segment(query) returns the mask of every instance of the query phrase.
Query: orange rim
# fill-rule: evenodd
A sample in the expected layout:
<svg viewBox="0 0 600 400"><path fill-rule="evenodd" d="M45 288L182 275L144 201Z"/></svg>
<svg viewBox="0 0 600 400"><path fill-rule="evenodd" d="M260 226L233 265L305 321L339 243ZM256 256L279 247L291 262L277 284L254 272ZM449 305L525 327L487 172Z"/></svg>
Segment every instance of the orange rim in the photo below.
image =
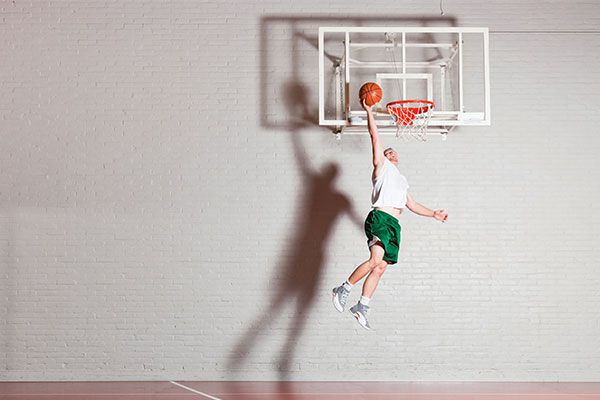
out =
<svg viewBox="0 0 600 400"><path fill-rule="evenodd" d="M423 109L420 113L428 111L430 109L434 108L434 102L426 100L402 100L398 101L391 102L386 104L386 108L390 111L390 108L395 110L404 108ZM412 104L417 103L426 104L420 107L403 107Z"/></svg>
<svg viewBox="0 0 600 400"><path fill-rule="evenodd" d="M416 116L427 112L434 108L434 104L432 101L424 100L399 100L401 101L396 101L386 104L386 108L390 114L396 117L396 123L399 125L403 125L408 126L412 125ZM418 105L412 107L410 105Z"/></svg>

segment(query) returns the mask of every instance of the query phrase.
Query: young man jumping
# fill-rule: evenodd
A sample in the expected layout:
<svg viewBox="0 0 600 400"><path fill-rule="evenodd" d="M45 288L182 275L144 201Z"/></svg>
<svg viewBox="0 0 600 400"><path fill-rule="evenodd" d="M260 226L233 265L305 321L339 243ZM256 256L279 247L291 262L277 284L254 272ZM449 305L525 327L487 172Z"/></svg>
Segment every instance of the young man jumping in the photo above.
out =
<svg viewBox="0 0 600 400"><path fill-rule="evenodd" d="M343 284L333 289L333 301L335 308L343 313L351 288L367 275L363 285L361 300L355 305L349 309L363 328L371 329L367 317L370 301L380 279L389 264L397 264L401 229L398 220L403 209L407 208L414 213L423 216L432 217L439 221L444 222L448 216L444 210L432 210L416 202L408 193L409 186L406 179L398 170L398 155L391 147L383 150L371 107L362 102L362 106L367 111L369 133L371 138L373 156L372 191L372 209L366 218L364 226L370 253L370 258L358 266Z"/></svg>

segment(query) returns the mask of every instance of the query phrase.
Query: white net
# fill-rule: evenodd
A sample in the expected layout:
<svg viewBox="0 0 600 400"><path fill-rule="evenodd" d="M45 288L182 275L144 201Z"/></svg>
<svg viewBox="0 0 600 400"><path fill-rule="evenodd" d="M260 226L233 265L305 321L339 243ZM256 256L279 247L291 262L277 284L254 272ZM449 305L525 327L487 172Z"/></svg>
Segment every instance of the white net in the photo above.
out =
<svg viewBox="0 0 600 400"><path fill-rule="evenodd" d="M404 100L388 103L386 107L389 113L393 118L396 125L396 136L403 139L408 139L412 138L426 141L427 137L427 130L434 106L433 102L425 100Z"/></svg>

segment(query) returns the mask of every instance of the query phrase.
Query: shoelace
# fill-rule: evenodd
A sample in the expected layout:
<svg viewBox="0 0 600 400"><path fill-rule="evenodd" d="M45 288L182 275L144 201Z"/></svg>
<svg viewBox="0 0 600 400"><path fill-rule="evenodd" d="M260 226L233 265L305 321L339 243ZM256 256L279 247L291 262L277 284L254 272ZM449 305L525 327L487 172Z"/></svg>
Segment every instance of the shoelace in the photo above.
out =
<svg viewBox="0 0 600 400"><path fill-rule="evenodd" d="M348 297L350 292L347 291L343 289L341 291L341 299L344 303L346 301Z"/></svg>

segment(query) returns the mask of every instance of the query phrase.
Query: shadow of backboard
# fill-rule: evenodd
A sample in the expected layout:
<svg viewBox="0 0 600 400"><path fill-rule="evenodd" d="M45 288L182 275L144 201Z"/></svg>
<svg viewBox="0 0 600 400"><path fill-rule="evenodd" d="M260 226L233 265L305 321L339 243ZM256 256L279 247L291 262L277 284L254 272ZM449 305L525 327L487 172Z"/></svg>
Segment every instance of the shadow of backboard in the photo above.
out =
<svg viewBox="0 0 600 400"><path fill-rule="evenodd" d="M261 18L260 29L260 110L262 127L270 129L296 129L300 126L319 126L319 66L318 35L319 27L326 26L334 27L339 26L369 27L386 26L421 27L455 27L457 22L455 18L449 16L397 17L374 15L353 15L342 17L333 17L329 15L268 15ZM325 57L334 65L340 62L339 52L325 52ZM329 90L334 92L335 88Z"/></svg>

